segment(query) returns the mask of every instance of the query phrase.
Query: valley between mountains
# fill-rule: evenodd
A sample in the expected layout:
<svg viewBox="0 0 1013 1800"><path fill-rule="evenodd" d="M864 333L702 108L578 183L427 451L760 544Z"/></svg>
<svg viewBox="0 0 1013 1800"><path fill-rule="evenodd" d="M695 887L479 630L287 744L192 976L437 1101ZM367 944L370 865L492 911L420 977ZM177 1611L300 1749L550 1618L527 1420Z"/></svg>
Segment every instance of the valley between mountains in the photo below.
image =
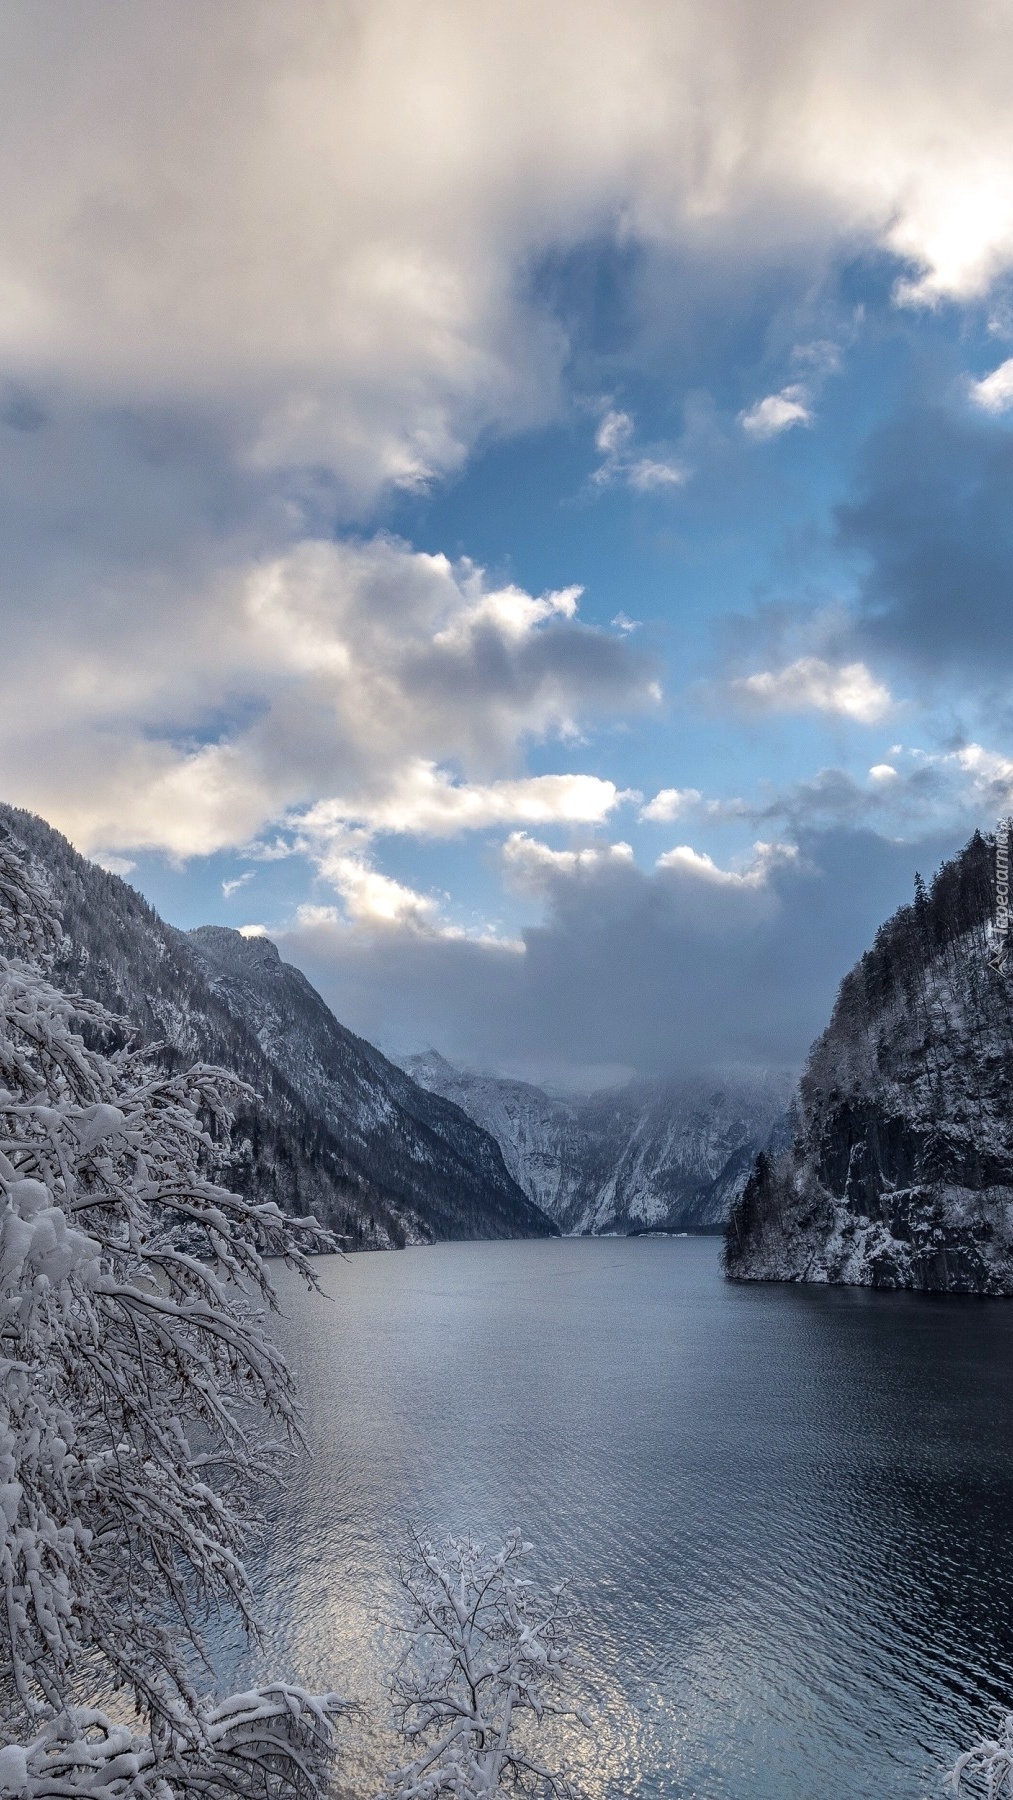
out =
<svg viewBox="0 0 1013 1800"><path fill-rule="evenodd" d="M643 1082L592 1096L553 1096L530 1084L455 1069L434 1051L399 1065L341 1024L299 970L283 961L271 940L211 925L187 933L167 924L127 882L81 857L59 833L35 815L0 806L0 821L45 873L65 927L57 979L129 1020L171 1067L202 1061L224 1066L250 1084L258 1101L240 1110L225 1176L240 1191L294 1213L315 1212L353 1247L387 1247L454 1239L675 1230L720 1230L760 1150L782 1148L789 1083L785 1075L730 1075L705 1081Z"/></svg>

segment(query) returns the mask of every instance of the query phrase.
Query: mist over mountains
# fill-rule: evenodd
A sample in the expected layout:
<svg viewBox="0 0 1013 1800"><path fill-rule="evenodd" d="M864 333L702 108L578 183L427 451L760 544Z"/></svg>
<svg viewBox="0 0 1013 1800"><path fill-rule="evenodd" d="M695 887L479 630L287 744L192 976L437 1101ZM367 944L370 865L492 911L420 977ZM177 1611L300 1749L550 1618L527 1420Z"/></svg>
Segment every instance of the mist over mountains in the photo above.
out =
<svg viewBox="0 0 1013 1800"><path fill-rule="evenodd" d="M527 1194L568 1234L626 1233L647 1230L713 1230L722 1228L734 1199L741 1193L759 1149L782 1145L792 1081L781 1071L730 1074L723 1078L641 1081L587 1096L559 1097L529 1083L458 1070L435 1051L407 1059L404 1065L419 1083L455 1102L498 1141L510 1173Z"/></svg>

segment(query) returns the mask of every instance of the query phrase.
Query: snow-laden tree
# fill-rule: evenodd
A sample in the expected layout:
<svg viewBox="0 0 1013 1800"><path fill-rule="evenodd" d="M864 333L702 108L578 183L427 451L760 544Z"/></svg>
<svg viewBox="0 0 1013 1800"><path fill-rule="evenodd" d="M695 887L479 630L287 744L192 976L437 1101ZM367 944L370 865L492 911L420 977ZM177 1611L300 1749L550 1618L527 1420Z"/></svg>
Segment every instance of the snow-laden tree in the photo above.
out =
<svg viewBox="0 0 1013 1800"><path fill-rule="evenodd" d="M307 1251L334 1247L313 1221L294 1221L216 1186L209 1174L241 1086L221 1071L203 1067L168 1075L126 1041L122 1024L98 1006L58 992L47 973L60 932L43 887L8 838L0 842L0 1744L0 1793L35 1800L126 1800L313 1791L328 1747L337 1700L279 1686L217 1702L203 1691L201 1628L224 1601L255 1631L251 1596L242 1561L244 1508L282 1449L299 1445L297 1410L289 1373L262 1326L274 1298L264 1258L280 1255L313 1282ZM115 1719L82 1702L117 1691Z"/></svg>
<svg viewBox="0 0 1013 1800"><path fill-rule="evenodd" d="M512 1786L527 1794L567 1800L575 1791L568 1777L547 1768L531 1751L531 1728L549 1714L587 1724L586 1718L567 1703L568 1676L572 1673L571 1608L566 1582L541 1588L525 1572L532 1548L516 1531L495 1551L469 1538L451 1537L438 1546L414 1531L399 1568L406 1615L399 1626L406 1643L391 1684L399 1728L413 1759L391 1774L384 1800L435 1800L439 1795L474 1800Z"/></svg>

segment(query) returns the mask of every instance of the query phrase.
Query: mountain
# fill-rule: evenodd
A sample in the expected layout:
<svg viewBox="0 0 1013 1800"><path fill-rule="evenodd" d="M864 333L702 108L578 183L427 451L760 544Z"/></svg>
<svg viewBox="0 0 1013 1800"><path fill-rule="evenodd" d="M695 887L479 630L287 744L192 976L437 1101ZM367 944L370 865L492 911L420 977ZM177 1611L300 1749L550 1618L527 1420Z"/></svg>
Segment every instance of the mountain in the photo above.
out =
<svg viewBox="0 0 1013 1800"><path fill-rule="evenodd" d="M1013 1294L1013 999L1009 977L988 965L994 902L994 843L977 834L956 858L944 864L927 892L919 879L913 904L902 907L878 932L875 943L843 981L829 1026L813 1048L799 1091L796 1136L787 1154L761 1158L732 1214L726 1244L726 1270L735 1278L851 1283L878 1287Z"/></svg>
<svg viewBox="0 0 1013 1800"><path fill-rule="evenodd" d="M498 1141L508 1170L528 1196L568 1234L624 1233L653 1229L719 1229L789 1099L785 1078L768 1075L724 1081L637 1082L616 1090L578 1098L558 1098L529 1083L460 1071L435 1051L407 1059L405 1067L419 1083L455 1102Z"/></svg>
<svg viewBox="0 0 1013 1800"><path fill-rule="evenodd" d="M78 855L66 839L35 816L0 805L0 821L43 867L66 933L56 977L134 1023L142 1042L164 1046L158 1054L169 1067L200 1060L224 1066L251 1085L258 1100L239 1112L226 1177L240 1190L299 1214L312 1210L355 1245L396 1245L437 1239L551 1235L557 1230L508 1174L498 1145L462 1109L425 1089L337 1021L303 975L282 960L271 942L215 926L184 933L163 922L135 889Z"/></svg>

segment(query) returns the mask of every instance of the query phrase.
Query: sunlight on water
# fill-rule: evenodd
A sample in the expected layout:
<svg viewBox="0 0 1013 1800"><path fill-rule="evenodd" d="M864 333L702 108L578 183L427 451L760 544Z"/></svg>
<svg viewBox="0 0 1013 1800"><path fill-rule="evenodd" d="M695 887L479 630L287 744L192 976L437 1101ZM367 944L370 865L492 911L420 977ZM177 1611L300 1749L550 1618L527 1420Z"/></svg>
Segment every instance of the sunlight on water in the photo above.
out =
<svg viewBox="0 0 1013 1800"><path fill-rule="evenodd" d="M395 1555L407 1522L492 1536L517 1525L536 1542L545 1575L571 1574L583 1607L580 1635L596 1730L565 1743L591 1800L798 1800L939 1794L943 1769L996 1702L1013 1694L1013 1471L1013 1307L1008 1303L724 1284L714 1241L580 1241L448 1246L323 1264L330 1303L308 1297L284 1274L282 1339L299 1375L314 1456L267 1505L263 1540L250 1563L265 1625L265 1649L254 1654L224 1632L216 1645L223 1679L243 1683L265 1670L362 1699L367 1717L350 1725L335 1794L369 1800L394 1749L385 1687Z"/></svg>

